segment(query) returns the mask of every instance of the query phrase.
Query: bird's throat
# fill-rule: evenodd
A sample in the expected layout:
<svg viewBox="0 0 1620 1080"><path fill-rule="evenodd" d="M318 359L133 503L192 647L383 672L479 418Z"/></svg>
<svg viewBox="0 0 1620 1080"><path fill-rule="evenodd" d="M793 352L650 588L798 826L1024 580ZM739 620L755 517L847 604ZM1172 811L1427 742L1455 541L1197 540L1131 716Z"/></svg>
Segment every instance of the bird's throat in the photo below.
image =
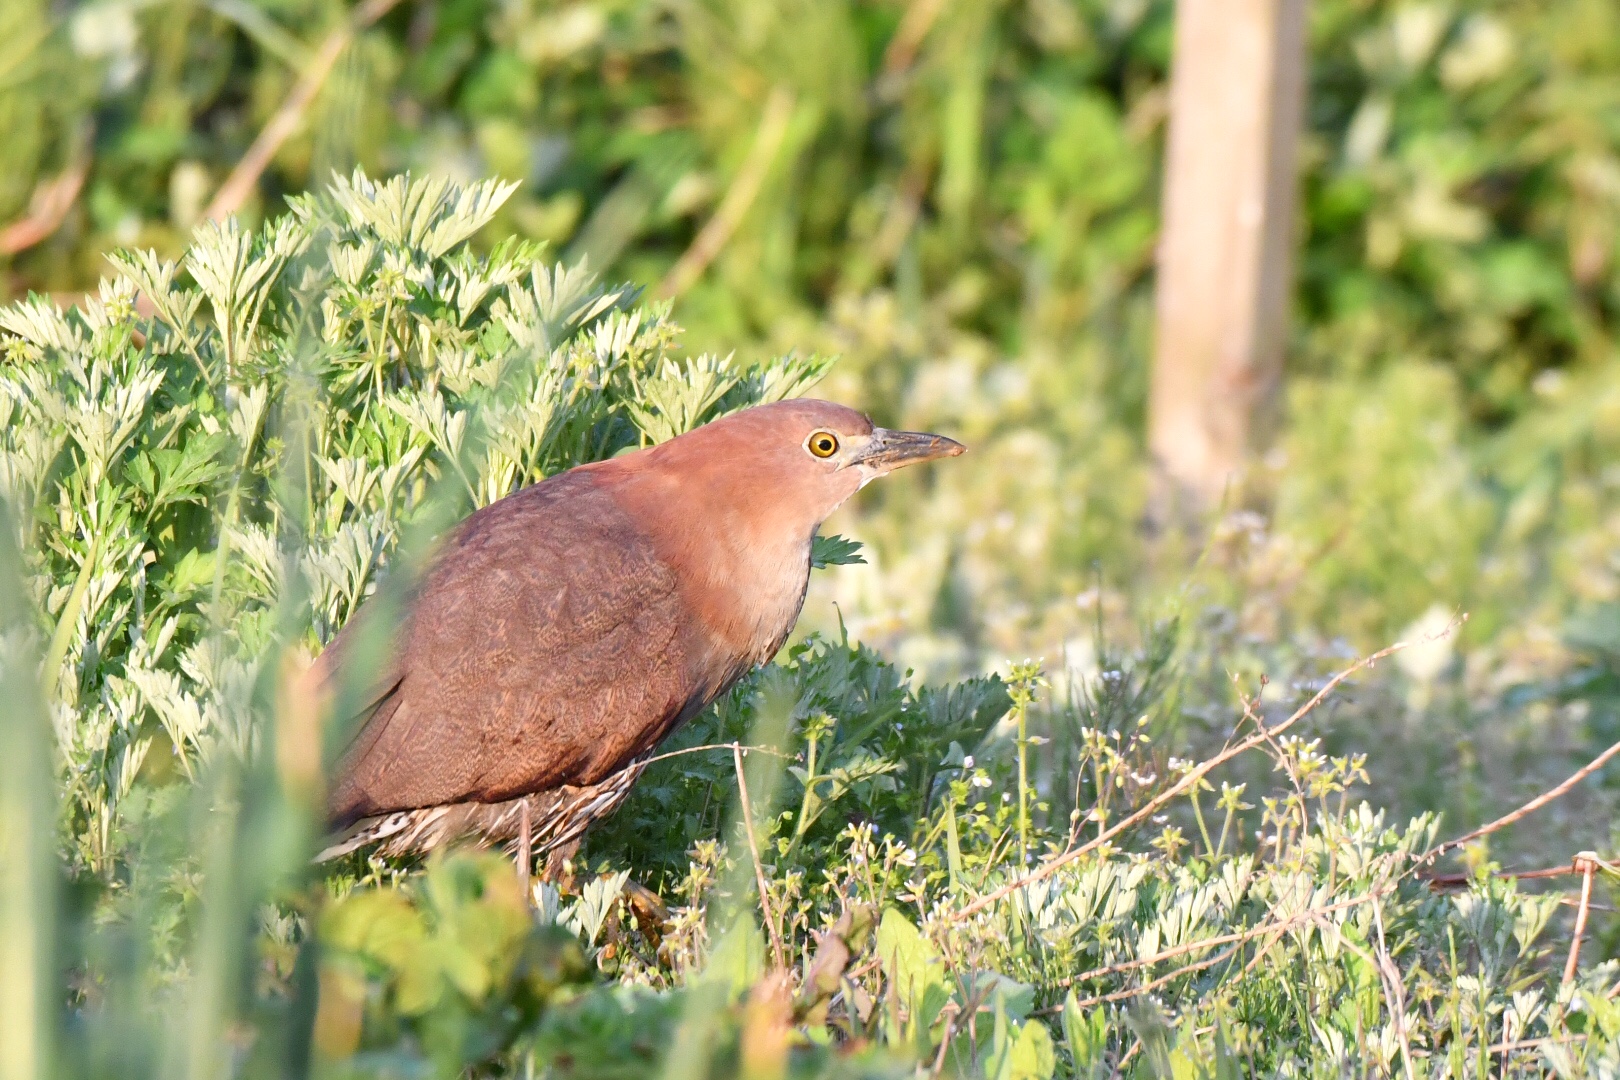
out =
<svg viewBox="0 0 1620 1080"><path fill-rule="evenodd" d="M810 540L742 545L722 542L716 545L702 596L691 599L717 643L752 666L768 661L781 647L798 619L806 593L810 567Z"/></svg>

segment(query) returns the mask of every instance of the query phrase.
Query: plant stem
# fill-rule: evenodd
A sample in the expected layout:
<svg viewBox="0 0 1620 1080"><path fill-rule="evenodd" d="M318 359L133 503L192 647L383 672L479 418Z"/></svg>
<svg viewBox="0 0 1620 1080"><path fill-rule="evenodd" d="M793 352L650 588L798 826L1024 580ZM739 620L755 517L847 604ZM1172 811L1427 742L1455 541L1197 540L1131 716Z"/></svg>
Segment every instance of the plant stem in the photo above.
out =
<svg viewBox="0 0 1620 1080"><path fill-rule="evenodd" d="M1576 857L1581 864L1582 884L1575 926L1561 982L1566 985L1574 980L1578 972L1579 957L1588 918L1592 882L1595 865L1591 858Z"/></svg>
<svg viewBox="0 0 1620 1080"><path fill-rule="evenodd" d="M752 822L740 743L733 742L732 747L739 790L740 813L752 857L755 876L762 911L771 942L775 963L778 970L785 969L785 954L779 926L772 908L759 849Z"/></svg>
<svg viewBox="0 0 1620 1080"><path fill-rule="evenodd" d="M956 803L954 798L948 798L946 808L947 865L952 893L959 889L962 870L960 846L956 813Z"/></svg>
<svg viewBox="0 0 1620 1080"><path fill-rule="evenodd" d="M1212 856L1215 854L1215 849L1211 843L1208 829L1201 808L1198 796L1198 789L1196 784L1190 794L1190 799L1201 837L1205 845L1206 852Z"/></svg>
<svg viewBox="0 0 1620 1080"><path fill-rule="evenodd" d="M1028 835L1029 829L1028 810L1027 753L1028 744L1027 733L1027 698L1019 702L1018 709L1018 766L1019 798L1018 811L1020 854L1020 867L1028 866Z"/></svg>
<svg viewBox="0 0 1620 1080"><path fill-rule="evenodd" d="M816 774L817 738L815 731L810 731L807 741L806 776L801 804L792 844L796 847L808 827L814 784L817 778Z"/></svg>
<svg viewBox="0 0 1620 1080"><path fill-rule="evenodd" d="M101 533L92 533L90 546L59 618L46 652L43 664L41 689L44 700L48 703L56 698L61 667L71 643L72 636L101 550L102 537Z"/></svg>
<svg viewBox="0 0 1620 1080"><path fill-rule="evenodd" d="M204 219L222 220L239 209L256 187L259 179L284 142L296 131L305 113L315 100L339 58L358 32L376 22L397 4L400 0L367 0L354 9L348 18L327 36L311 58L291 92L231 172L203 213Z"/></svg>
<svg viewBox="0 0 1620 1080"><path fill-rule="evenodd" d="M807 772L801 804L795 825L794 834L784 855L784 861L790 860L796 853L815 816L819 816L817 807L812 805L812 801L820 802L812 790L819 779L824 779L815 775L816 763L817 738L813 730L808 737L807 762Z"/></svg>

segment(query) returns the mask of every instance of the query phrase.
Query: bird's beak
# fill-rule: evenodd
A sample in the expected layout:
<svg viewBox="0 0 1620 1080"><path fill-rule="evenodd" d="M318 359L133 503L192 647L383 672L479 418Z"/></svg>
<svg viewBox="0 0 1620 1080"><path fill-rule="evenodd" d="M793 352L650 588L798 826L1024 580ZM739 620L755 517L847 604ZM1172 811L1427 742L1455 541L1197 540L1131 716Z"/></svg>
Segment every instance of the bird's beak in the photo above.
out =
<svg viewBox="0 0 1620 1080"><path fill-rule="evenodd" d="M935 434L874 428L868 441L852 455L849 464L865 466L877 473L885 473L904 466L945 457L958 456L966 451L966 447L951 439Z"/></svg>

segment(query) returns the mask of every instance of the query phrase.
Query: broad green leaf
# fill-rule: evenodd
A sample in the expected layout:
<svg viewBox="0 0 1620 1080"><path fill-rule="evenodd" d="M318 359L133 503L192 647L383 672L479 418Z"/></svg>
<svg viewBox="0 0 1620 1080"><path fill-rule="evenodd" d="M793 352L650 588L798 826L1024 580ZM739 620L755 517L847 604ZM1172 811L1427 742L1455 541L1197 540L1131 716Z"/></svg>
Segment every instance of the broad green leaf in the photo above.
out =
<svg viewBox="0 0 1620 1080"><path fill-rule="evenodd" d="M898 909L888 908L884 912L877 931L876 946L882 968L900 1003L907 1011L905 1033L919 1051L926 1051L928 1035L951 996L951 985L945 972L942 959L911 922Z"/></svg>
<svg viewBox="0 0 1620 1080"><path fill-rule="evenodd" d="M732 999L739 997L764 974L766 967L766 948L763 934L750 912L739 913L710 953L701 977L702 981L724 986Z"/></svg>
<svg viewBox="0 0 1620 1080"><path fill-rule="evenodd" d="M1056 1069L1055 1049L1049 1033L1042 1021L1030 1019L1023 1022L1006 1060L1006 1066L1000 1076L1005 1080L1050 1080Z"/></svg>
<svg viewBox="0 0 1620 1080"><path fill-rule="evenodd" d="M1072 990L1066 996L1062 1013L1062 1025L1067 1046L1078 1080L1097 1080L1108 1075L1110 1071L1105 1058L1109 1035L1105 1011L1101 1008L1083 1009L1078 1005L1078 998Z"/></svg>

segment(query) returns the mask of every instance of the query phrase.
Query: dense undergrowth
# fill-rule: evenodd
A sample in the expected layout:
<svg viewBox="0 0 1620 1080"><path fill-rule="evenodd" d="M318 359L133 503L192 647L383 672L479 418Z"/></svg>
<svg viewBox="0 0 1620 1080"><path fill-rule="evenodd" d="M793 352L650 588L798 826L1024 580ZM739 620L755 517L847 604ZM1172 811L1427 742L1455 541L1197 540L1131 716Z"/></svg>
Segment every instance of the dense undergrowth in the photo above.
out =
<svg viewBox="0 0 1620 1080"><path fill-rule="evenodd" d="M1558 897L1495 875L1487 838L1466 847L1463 874L1436 882L1444 824L1367 805L1367 765L1348 717L1426 715L1422 679L1373 679L1350 701L1323 681L1351 661L1328 648L1269 655L1178 601L1136 651L1102 648L1096 676L1049 688L1037 663L992 678L930 686L838 634L798 642L675 738L623 809L591 835L567 894L543 884L526 903L505 860L464 852L413 865L362 859L316 870L322 765L343 742L285 693L288 677L371 589L386 589L450 520L542 475L685 430L727 410L801 391L827 370L825 361L790 356L754 366L682 353L668 313L512 242L478 257L466 245L511 191L356 175L258 230L204 227L180 265L139 251L77 312L35 298L0 312L5 656L0 867L0 1062L21 1076L904 1076L1613 1075L1620 1071L1620 972L1605 960L1606 912L1592 910L1581 965L1564 978L1571 933ZM1586 679L1543 689L1549 704L1606 723L1607 629L1595 624ZM850 562L852 545L827 541L821 562ZM1412 646L1432 666L1441 628ZM1274 682L1242 674L1274 660Z"/></svg>

